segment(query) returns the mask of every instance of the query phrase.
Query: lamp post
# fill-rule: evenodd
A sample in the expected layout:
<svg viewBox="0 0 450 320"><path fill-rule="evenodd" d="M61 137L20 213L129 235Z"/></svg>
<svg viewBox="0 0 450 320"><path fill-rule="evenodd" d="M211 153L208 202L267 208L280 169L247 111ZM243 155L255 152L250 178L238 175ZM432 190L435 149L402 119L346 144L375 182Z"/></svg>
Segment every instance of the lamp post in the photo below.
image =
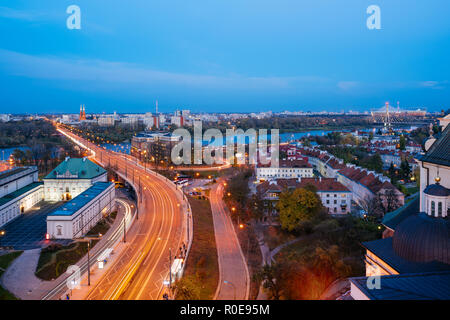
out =
<svg viewBox="0 0 450 320"><path fill-rule="evenodd" d="M99 240L102 238L102 234L100 234L96 237L86 237L77 241L82 242L87 242L87 258L88 276L88 286L90 286L90 253L91 241L94 240Z"/></svg>
<svg viewBox="0 0 450 320"><path fill-rule="evenodd" d="M0 241L6 233L6 231L4 230L0 230ZM0 243L1 245L1 240Z"/></svg>

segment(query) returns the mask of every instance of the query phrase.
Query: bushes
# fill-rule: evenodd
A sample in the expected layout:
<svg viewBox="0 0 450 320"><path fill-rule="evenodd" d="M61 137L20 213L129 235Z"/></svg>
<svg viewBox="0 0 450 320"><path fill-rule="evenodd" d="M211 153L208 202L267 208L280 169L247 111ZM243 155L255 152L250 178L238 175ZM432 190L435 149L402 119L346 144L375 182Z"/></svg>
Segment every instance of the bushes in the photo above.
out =
<svg viewBox="0 0 450 320"><path fill-rule="evenodd" d="M381 236L381 232L378 228L378 224L348 215L340 218L327 217L310 224L311 232L304 235L301 240L283 249L276 258L276 262L283 271L278 280L289 279L282 285L282 292L278 295L282 299L318 299L326 288L336 279L364 275L364 251L360 244L362 242L376 239Z"/></svg>

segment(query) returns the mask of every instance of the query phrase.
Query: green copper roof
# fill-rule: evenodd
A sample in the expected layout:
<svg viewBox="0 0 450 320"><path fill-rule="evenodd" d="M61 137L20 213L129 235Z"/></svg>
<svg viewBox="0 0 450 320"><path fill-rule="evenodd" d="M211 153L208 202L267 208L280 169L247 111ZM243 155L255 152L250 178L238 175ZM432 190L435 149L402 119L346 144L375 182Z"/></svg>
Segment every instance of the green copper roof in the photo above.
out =
<svg viewBox="0 0 450 320"><path fill-rule="evenodd" d="M6 195L4 197L0 198L0 206L1 206L11 201L33 189L43 185L43 182L34 182L24 187Z"/></svg>
<svg viewBox="0 0 450 320"><path fill-rule="evenodd" d="M391 229L394 230L400 222L412 215L420 212L419 203L420 205L420 197L418 194L415 198L403 206L394 211L390 212L385 215L383 219L382 224Z"/></svg>
<svg viewBox="0 0 450 320"><path fill-rule="evenodd" d="M101 167L88 159L80 158L69 158L61 163L43 179L92 179L105 173L107 171Z"/></svg>

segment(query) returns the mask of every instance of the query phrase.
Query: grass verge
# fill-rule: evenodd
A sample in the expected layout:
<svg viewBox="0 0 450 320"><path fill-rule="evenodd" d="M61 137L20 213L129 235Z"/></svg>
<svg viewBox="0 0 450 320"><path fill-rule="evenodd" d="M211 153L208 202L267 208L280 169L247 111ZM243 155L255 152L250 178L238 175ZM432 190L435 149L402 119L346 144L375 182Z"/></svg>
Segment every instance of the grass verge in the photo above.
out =
<svg viewBox="0 0 450 320"><path fill-rule="evenodd" d="M240 245L248 266L250 279L250 285L249 300L256 300L259 293L260 282L254 279L253 275L260 269L262 262L262 257L257 238L255 233L251 224L246 224L244 228L240 229L235 223L234 225L235 231L238 237Z"/></svg>
<svg viewBox="0 0 450 320"><path fill-rule="evenodd" d="M193 223L194 235L192 244L185 268L184 277L196 280L192 282L198 287L198 298L202 300L211 300L213 297L217 288L219 275L218 260L215 238L213 219L209 200L200 200L188 197L191 206L193 217Z"/></svg>
<svg viewBox="0 0 450 320"><path fill-rule="evenodd" d="M68 266L75 264L85 255L87 254L87 242L76 242L65 246L58 244L52 244L41 250L41 252L35 274L40 279L49 281L57 278L67 270ZM100 234L106 234L114 220L116 215L114 212L106 218L99 221L89 232L86 236L97 236ZM99 240L93 240L91 243L91 249L92 249Z"/></svg>
<svg viewBox="0 0 450 320"><path fill-rule="evenodd" d="M11 263L23 253L23 251L15 251L17 252L13 252L0 256L0 277L1 277L5 270L9 267ZM0 286L0 300L18 300L18 298L16 297L11 293L7 290Z"/></svg>

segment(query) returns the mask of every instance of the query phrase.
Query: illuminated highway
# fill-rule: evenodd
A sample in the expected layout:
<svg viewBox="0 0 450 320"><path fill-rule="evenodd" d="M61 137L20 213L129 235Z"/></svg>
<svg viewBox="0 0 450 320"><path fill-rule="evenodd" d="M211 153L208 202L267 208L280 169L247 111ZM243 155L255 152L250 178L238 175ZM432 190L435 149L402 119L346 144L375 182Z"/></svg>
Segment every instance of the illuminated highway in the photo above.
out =
<svg viewBox="0 0 450 320"><path fill-rule="evenodd" d="M183 200L183 196L173 183L165 178L145 169L130 158L122 154L106 150L88 141L82 139L66 129L58 128L59 131L70 138L78 144L90 149L95 160L101 164L110 167L126 180L134 186L138 197L138 215L126 237L127 249L119 253L119 257L98 283L93 285L86 299L104 299L108 300L123 299L130 300L161 299L164 288L163 280L168 279L169 269L169 247L173 257L184 242L188 245L186 235L187 203Z"/></svg>

